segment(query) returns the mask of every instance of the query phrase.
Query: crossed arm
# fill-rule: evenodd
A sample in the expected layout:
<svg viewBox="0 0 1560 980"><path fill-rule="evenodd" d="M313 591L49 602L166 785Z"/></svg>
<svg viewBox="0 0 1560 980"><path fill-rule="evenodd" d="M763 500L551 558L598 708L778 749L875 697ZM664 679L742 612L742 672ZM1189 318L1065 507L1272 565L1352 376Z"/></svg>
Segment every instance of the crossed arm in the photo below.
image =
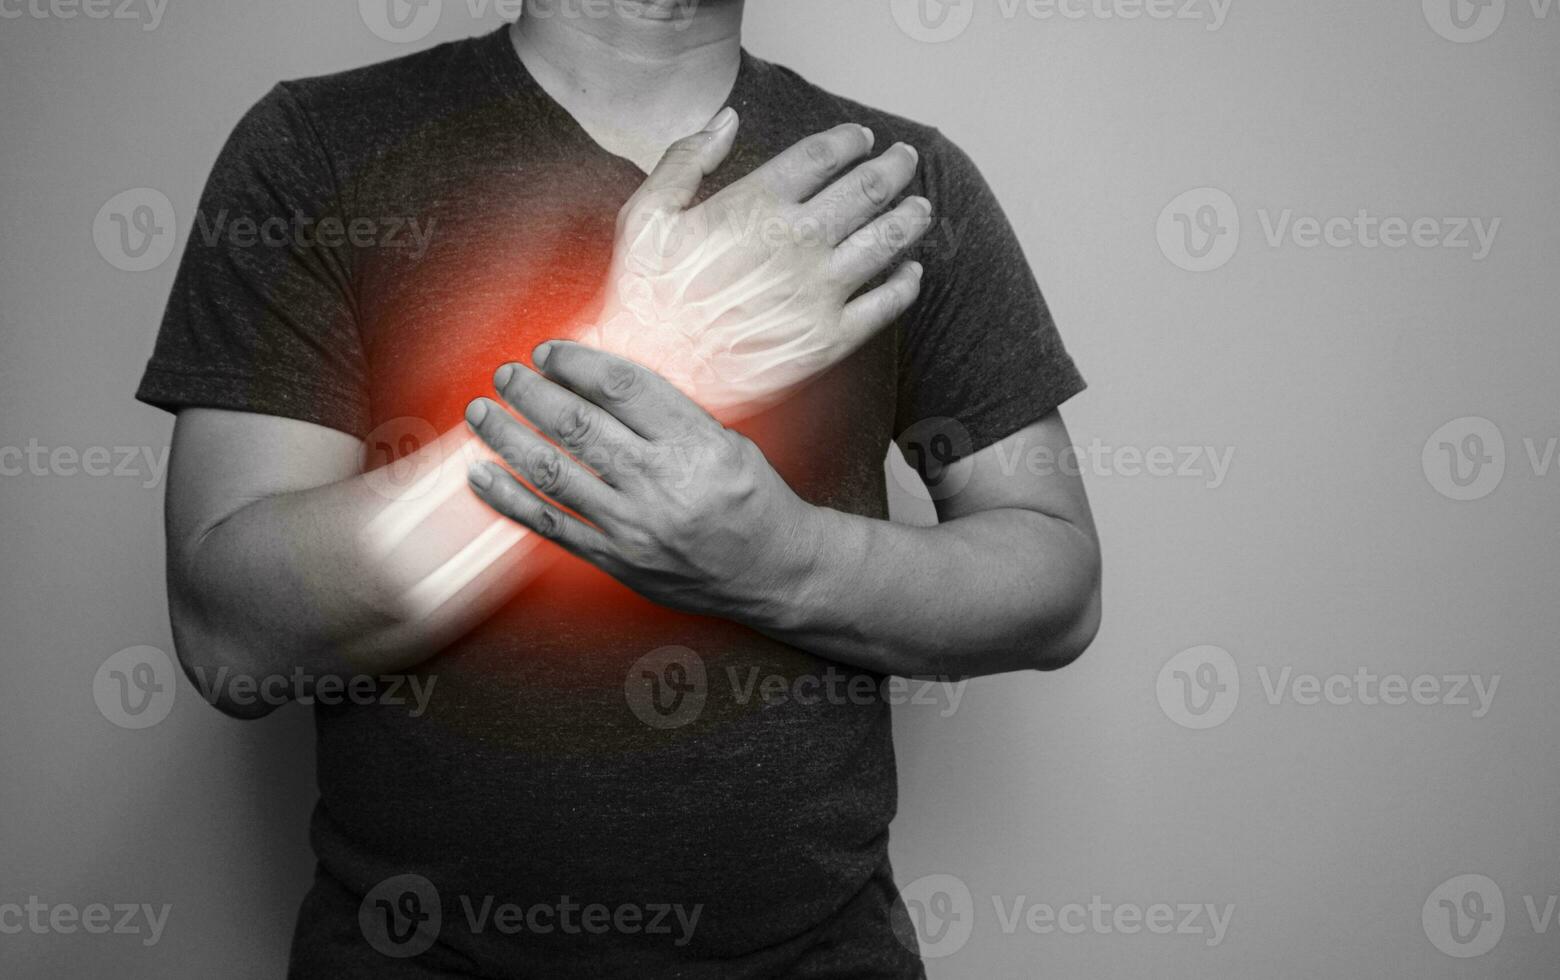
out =
<svg viewBox="0 0 1560 980"><path fill-rule="evenodd" d="M501 396L565 446L595 429L603 438L683 444L681 457L699 468L694 476L622 469L609 482L563 464L505 410L491 403L477 428L537 486L558 493L567 507L591 497L597 528L581 524L529 492L502 469L460 499L484 525L495 510L536 531L479 573L458 599L419 619L401 611L402 584L419 572L389 569L355 545L385 501L359 474L362 449L356 438L308 423L202 409L180 417L173 456L172 485L200 490L169 497L169 600L177 644L186 669L221 669L256 677L301 668L310 675L392 672L413 667L483 620L541 570L544 537L573 549L629 585L673 607L729 618L823 657L889 674L969 676L1064 666L1091 643L1100 619L1098 548L1086 498L1077 477L1001 465L1042 444L1059 456L1069 439L1056 413L957 463L946 477L964 485L959 494L938 503L939 526L913 527L848 515L799 501L751 443L705 416L680 434L656 426L653 416L682 397L646 372L627 385L602 381L625 364L587 348L557 345L563 356L546 360L558 384L517 365ZM203 500L248 500L226 519L203 530L196 524ZM575 429L578 398L597 421ZM270 709L218 703L236 715ZM219 474L204 461L228 455ZM644 427L649 436L630 428L615 412ZM656 459L648 450L618 458Z"/></svg>
<svg viewBox="0 0 1560 980"><path fill-rule="evenodd" d="M751 441L721 425L664 380L636 364L577 344L554 342L537 349L538 373L516 363L498 369L495 386L513 413L491 399L476 399L467 411L469 424L523 479L491 461L474 464L469 474L474 491L499 513L568 549L654 601L688 612L734 620L820 656L887 674L965 676L1062 666L1091 643L1099 622L1098 549L1086 499L1077 478L1005 473L1000 463L1042 443L1058 454L1068 445L1065 428L1056 412L991 448L952 465L965 469L940 476L970 483L941 506L938 527L910 527L808 505L787 486ZM610 460L615 465L586 468L580 459Z"/></svg>
<svg viewBox="0 0 1560 980"><path fill-rule="evenodd" d="M670 283L683 307L700 309L701 356L689 360L680 342L620 352L663 369L678 385L629 361L574 343L555 343L536 359L542 375L519 364L500 369L498 391L511 410L482 399L467 416L476 434L456 429L410 461L431 474L421 494L386 495L384 481L362 472L363 447L351 436L299 421L203 409L185 410L176 425L168 505L170 605L176 641L185 669L258 676L300 668L312 675L401 671L428 658L483 620L547 566L558 541L657 602L738 621L822 656L887 673L975 675L1066 663L1088 645L1098 622L1098 555L1085 497L1076 477L1008 472L997 462L1041 442L1060 452L1068 438L1057 415L955 465L965 490L939 505L941 526L910 529L809 506L794 495L751 443L722 427L700 404L727 421L778 399L809 375L838 362L915 300L920 270L907 262L876 290L850 297L930 224L930 207L914 198L868 224L913 175L916 155L898 146L829 183L871 148L871 134L850 125L811 139L690 213L697 184L729 150L735 121L711 128L677 146L626 210L613 276L641 285L639 300L601 318L604 325L632 310L640 321L623 334L641 341L657 322ZM709 247L696 252L698 268L742 289L690 296L688 242L708 246L739 213L830 219L840 232L830 241L758 255L738 241L712 262ZM511 469L590 522L575 521L513 480ZM802 309L805 317L765 320L766 311ZM692 218L699 234L663 234ZM759 344L749 330L756 321L772 325ZM583 337L611 348L611 330ZM265 710L219 703L236 715ZM468 486L466 464L483 458Z"/></svg>

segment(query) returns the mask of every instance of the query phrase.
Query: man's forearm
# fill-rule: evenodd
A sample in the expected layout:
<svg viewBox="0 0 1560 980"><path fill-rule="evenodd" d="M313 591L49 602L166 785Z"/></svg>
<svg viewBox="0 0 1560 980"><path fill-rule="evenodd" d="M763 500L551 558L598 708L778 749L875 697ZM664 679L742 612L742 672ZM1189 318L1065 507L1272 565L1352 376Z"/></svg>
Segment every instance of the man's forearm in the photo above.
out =
<svg viewBox="0 0 1560 980"><path fill-rule="evenodd" d="M473 468L472 487L495 511L557 542L653 601L681 610L736 621L803 649L843 663L892 674L974 676L1020 669L1061 667L1087 648L1098 625L1099 553L1081 484L1074 480L1015 480L1002 473L1000 443L956 464L970 470L962 498L942 508L943 525L917 529L827 510L802 500L777 473L754 442L720 425L664 379L633 363L577 344L548 343L534 353L538 369L507 365L497 387L509 408L538 427L534 431L490 399L473 403L468 417L487 446L515 457L517 477L488 465ZM626 462L608 481L596 479L547 442L575 451L582 444ZM1066 430L1054 412L1008 440L1038 438L1047 446L1066 445ZM674 452L688 464L674 474L654 463ZM548 422L571 418L568 432Z"/></svg>
<svg viewBox="0 0 1560 980"><path fill-rule="evenodd" d="M933 527L912 527L813 507L804 519L791 552L776 564L771 595L759 597L733 616L772 636L813 653L854 666L899 676L978 676L1016 670L1059 668L1077 657L1091 641L1099 623L1099 559L1093 538L1071 523L1029 509L997 509L974 514Z"/></svg>
<svg viewBox="0 0 1560 980"><path fill-rule="evenodd" d="M199 528L171 559L175 629L187 666L206 672L229 668L226 676L258 677L301 669L310 676L399 671L419 663L480 622L545 568L557 552L539 549L540 539L495 515L466 489L464 456L477 444L460 428L401 463L424 478L392 482L388 468L311 489L268 496L249 503L208 528ZM445 486L429 479L445 473Z"/></svg>

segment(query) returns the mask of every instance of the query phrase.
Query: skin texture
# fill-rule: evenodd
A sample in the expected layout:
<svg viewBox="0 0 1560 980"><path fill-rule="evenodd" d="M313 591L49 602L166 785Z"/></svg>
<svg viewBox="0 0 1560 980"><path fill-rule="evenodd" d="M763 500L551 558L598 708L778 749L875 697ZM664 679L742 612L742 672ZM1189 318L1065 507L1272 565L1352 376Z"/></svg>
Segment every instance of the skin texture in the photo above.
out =
<svg viewBox="0 0 1560 980"><path fill-rule="evenodd" d="M185 670L260 676L299 669L313 674L394 672L422 662L483 621L547 566L549 551L536 545L549 534L657 601L742 622L822 656L888 673L970 675L1064 665L1089 645L1099 622L1099 553L1084 491L1077 477L1000 466L998 460L1044 445L1059 453L1071 441L1056 414L953 466L963 491L938 503L941 526L916 529L815 508L795 498L752 444L728 431L688 395L700 392L684 377L684 391L611 354L563 341L538 360L547 377L517 366L505 377L500 400L484 399L477 427L488 448L515 469L544 464L564 475L558 494L593 494L594 526L557 521L557 508L525 493L505 468L440 500L437 523L461 540L431 544L413 535L385 552L370 531L389 511L426 505L400 496L405 487L363 470L364 446L350 435L296 420L207 409L181 411L175 429L167 501L169 610ZM681 31L669 21L676 3L648 3L644 18L522 18L515 44L535 77L604 147L638 162L669 158L622 217L615 268L625 268L644 221L675 221L726 148L730 135L706 130L667 149L672 134L689 132L715 112L736 71L742 3L701 3ZM919 271L903 265L878 292L850 300L850 285L890 267L895 255L883 242L849 237L824 254L785 258L785 281L809 293L815 313L841 326L834 355L842 356L914 302ZM778 220L795 220L780 182L801 179L833 187L820 198L841 211L868 188L853 171L868 150L858 126L813 138L862 139L855 151L799 153L766 169L764 193L754 192L737 207L768 207ZM570 446L559 405L638 450L590 472L538 445L512 443L521 416ZM455 596L430 609L409 607L405 596L497 521L512 527L513 544L479 567ZM463 483L471 433L458 428L408 460L417 472L451 469ZM714 293L772 257L736 249L700 288ZM908 181L905 150L891 147L879 157L886 179ZM749 390L756 404L785 395L791 381ZM712 395L709 402L725 422L749 409ZM609 284L604 323L626 307ZM240 716L269 711L227 703L218 690L218 707ZM825 173L792 172L829 159ZM922 219L899 212L906 232Z"/></svg>

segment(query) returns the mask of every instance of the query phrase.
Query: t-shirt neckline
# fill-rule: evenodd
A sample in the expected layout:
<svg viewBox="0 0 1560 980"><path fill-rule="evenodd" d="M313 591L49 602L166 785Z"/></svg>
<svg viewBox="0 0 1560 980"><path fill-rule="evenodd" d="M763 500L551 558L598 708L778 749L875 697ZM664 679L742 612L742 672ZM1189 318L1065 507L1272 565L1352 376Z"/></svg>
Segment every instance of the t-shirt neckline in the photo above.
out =
<svg viewBox="0 0 1560 980"><path fill-rule="evenodd" d="M637 163L611 151L599 143L572 114L537 82L516 51L510 36L511 24L507 22L485 38L484 54L496 81L509 98L540 106L555 118L571 137L595 153L636 174L642 179L647 175ZM745 48L741 48L738 72L723 106L744 108L753 102L748 97L755 71L754 59Z"/></svg>

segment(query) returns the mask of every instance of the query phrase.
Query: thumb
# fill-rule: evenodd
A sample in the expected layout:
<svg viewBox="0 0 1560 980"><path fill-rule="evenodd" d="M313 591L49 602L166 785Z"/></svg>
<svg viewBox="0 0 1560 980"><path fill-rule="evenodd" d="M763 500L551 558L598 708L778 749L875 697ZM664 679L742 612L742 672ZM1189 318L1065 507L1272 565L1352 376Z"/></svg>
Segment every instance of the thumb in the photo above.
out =
<svg viewBox="0 0 1560 980"><path fill-rule="evenodd" d="M722 109L701 132L680 139L671 146L625 208L629 214L651 210L662 213L676 213L687 209L695 198L703 179L715 170L729 155L738 129L738 114L729 107Z"/></svg>

